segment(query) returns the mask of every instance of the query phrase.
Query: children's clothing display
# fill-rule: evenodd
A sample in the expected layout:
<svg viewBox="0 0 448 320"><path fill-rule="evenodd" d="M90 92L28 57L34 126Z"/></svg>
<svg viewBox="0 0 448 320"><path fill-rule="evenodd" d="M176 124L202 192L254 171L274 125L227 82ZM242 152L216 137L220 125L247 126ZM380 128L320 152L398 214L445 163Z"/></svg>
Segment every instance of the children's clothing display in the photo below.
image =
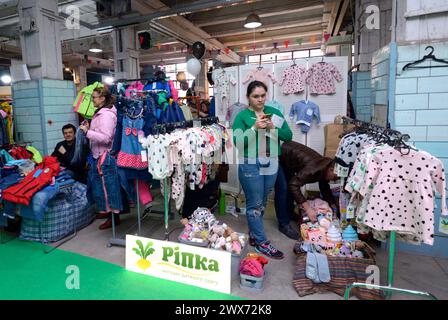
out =
<svg viewBox="0 0 448 320"><path fill-rule="evenodd" d="M140 82L139 81L133 83L126 88L125 95L128 98L140 96L142 94L137 91L141 91L144 89L144 85Z"/></svg>
<svg viewBox="0 0 448 320"><path fill-rule="evenodd" d="M346 178L349 174L357 156L362 148L367 145L376 142L370 135L366 134L359 134L354 132L350 134L345 135L341 140L337 151L335 157L335 173L339 176L337 177Z"/></svg>
<svg viewBox="0 0 448 320"><path fill-rule="evenodd" d="M435 193L438 192L441 196L441 207L442 215L448 215L446 204L446 186L444 169L441 161L425 151L410 150L409 154L403 154L391 147L383 146L382 148L368 147L359 155L345 190L359 193L364 198L362 207L357 214L357 221L364 225L377 231L395 231L402 236L400 240L418 244L423 242L432 246L434 239L434 208ZM380 233L377 238L383 239Z"/></svg>
<svg viewBox="0 0 448 320"><path fill-rule="evenodd" d="M345 135L341 141L336 155L338 164L342 169L334 169L348 177L345 188L348 193L341 193L349 196L350 201L347 207L347 219L355 218L358 226L358 233L367 233L371 230L375 239L385 241L391 231L396 231L398 240L415 244L423 243L432 245L434 240L434 203L436 191L441 195L441 215L448 215L446 204L446 183L443 162L425 151L415 150L408 146L401 144L397 148L397 143L380 143L384 137L367 132L363 129L359 133L355 132Z"/></svg>
<svg viewBox="0 0 448 320"><path fill-rule="evenodd" d="M185 194L185 185L187 184L192 191L197 185L200 188L210 180L214 178L215 173L215 169L213 165L215 157L220 160L225 134L222 132L226 129L216 123L212 125L199 128L177 129L170 133L151 135L140 138L140 142L147 151L148 161L148 169L154 179L161 180L170 176L171 182L171 197L175 202L177 210L181 207Z"/></svg>
<svg viewBox="0 0 448 320"><path fill-rule="evenodd" d="M275 84L276 80L272 70L266 68L260 67L256 68L256 69L248 71L244 80L243 79L243 84L247 84L251 81L258 81L263 82L268 87L270 82L269 79Z"/></svg>
<svg viewBox="0 0 448 320"><path fill-rule="evenodd" d="M226 120L229 121L231 127L233 124L235 119L239 112L243 110L248 108L248 105L240 103L241 102L236 102L228 108L226 115Z"/></svg>
<svg viewBox="0 0 448 320"><path fill-rule="evenodd" d="M289 115L292 120L295 117L296 124L300 124L302 133L307 133L309 130L312 123L314 116L318 125L320 122L320 116L319 107L314 103L310 101L306 101L302 100L293 104L290 111Z"/></svg>
<svg viewBox="0 0 448 320"><path fill-rule="evenodd" d="M222 113L225 113L227 109L230 105L230 85L236 86L237 82L231 73L227 72L223 69L215 69L212 75L215 86L216 93L221 99Z"/></svg>
<svg viewBox="0 0 448 320"><path fill-rule="evenodd" d="M316 95L324 94L322 95L334 94L336 91L334 81L340 82L344 79L336 66L330 63L324 62L320 62L311 66L311 67L307 72L307 82L310 87L310 93Z"/></svg>
<svg viewBox="0 0 448 320"><path fill-rule="evenodd" d="M299 93L305 90L306 82L306 74L307 72L305 66L301 65L292 65L283 71L281 79L279 83L282 87L282 93L286 95L295 93Z"/></svg>

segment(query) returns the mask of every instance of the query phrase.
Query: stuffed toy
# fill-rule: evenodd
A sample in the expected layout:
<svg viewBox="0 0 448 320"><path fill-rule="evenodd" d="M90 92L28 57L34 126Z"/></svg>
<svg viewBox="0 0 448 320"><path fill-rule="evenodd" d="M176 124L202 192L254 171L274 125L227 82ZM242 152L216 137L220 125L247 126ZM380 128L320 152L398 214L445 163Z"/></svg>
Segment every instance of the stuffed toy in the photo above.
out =
<svg viewBox="0 0 448 320"><path fill-rule="evenodd" d="M242 246L240 242L239 243L239 238L238 233L234 232L233 232L230 237L232 242L231 243L231 252L236 254L239 255L241 254Z"/></svg>

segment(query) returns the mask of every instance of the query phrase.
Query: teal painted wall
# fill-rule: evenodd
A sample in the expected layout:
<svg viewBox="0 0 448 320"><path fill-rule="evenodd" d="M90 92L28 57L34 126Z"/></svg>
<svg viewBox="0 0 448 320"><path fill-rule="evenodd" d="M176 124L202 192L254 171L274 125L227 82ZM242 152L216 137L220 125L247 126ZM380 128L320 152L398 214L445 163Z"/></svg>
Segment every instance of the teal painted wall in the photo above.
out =
<svg viewBox="0 0 448 320"><path fill-rule="evenodd" d="M359 71L352 74L352 101L355 111L356 119L363 121L370 122L372 117L371 96L371 76L370 71L363 72Z"/></svg>
<svg viewBox="0 0 448 320"><path fill-rule="evenodd" d="M415 146L432 154L442 160L445 165L445 173L448 173L448 68L438 68L410 69L403 72L401 68L408 63L419 59L429 52L424 50L427 45L410 45L404 46L398 45L398 58L396 68L395 97L395 106L392 111L395 119L394 127L403 133L407 133L411 136L412 142ZM448 256L448 235L443 235L438 232L440 213L440 197L437 202L434 246L423 245L418 246L399 244L401 250L411 251L434 256ZM431 44L435 49L434 54L439 58L448 60L448 42ZM428 62L419 65L428 65L435 62Z"/></svg>
<svg viewBox="0 0 448 320"><path fill-rule="evenodd" d="M39 80L21 81L13 84L12 89L14 104L14 118L16 137L16 141L22 141L31 142L33 146L37 148L42 155L47 155L52 153L57 142L63 140L63 137L61 129L64 124L71 123L78 126L77 115L73 111L72 105L75 98L75 88L73 82L59 80L41 79Z"/></svg>

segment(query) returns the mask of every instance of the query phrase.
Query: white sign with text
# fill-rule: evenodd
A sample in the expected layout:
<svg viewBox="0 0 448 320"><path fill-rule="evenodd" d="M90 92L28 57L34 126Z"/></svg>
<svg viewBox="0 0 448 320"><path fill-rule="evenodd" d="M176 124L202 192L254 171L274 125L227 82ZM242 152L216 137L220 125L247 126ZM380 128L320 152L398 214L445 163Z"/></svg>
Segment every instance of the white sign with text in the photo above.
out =
<svg viewBox="0 0 448 320"><path fill-rule="evenodd" d="M183 283L228 294L230 294L231 288L231 253L223 251L197 247L173 242L152 239L128 235L126 237L126 270L132 271L160 278Z"/></svg>

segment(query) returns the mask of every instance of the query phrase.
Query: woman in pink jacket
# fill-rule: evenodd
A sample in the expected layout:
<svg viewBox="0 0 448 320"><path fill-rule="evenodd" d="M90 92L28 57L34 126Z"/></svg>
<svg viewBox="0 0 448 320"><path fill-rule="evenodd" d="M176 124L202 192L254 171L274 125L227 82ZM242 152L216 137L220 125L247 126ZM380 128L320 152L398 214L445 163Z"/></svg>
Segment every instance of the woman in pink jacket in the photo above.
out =
<svg viewBox="0 0 448 320"><path fill-rule="evenodd" d="M92 97L96 110L90 124L85 120L80 127L86 134L86 136L90 141L90 145L93 157L95 161L90 167L89 172L88 184L99 212L96 218L109 218L98 228L103 229L107 229L112 227L112 216L116 225L120 223L118 213L123 209L120 191L120 185L117 170L116 159L108 155L112 147L117 121L117 111L114 106L115 98L106 88L98 88L93 91Z"/></svg>

